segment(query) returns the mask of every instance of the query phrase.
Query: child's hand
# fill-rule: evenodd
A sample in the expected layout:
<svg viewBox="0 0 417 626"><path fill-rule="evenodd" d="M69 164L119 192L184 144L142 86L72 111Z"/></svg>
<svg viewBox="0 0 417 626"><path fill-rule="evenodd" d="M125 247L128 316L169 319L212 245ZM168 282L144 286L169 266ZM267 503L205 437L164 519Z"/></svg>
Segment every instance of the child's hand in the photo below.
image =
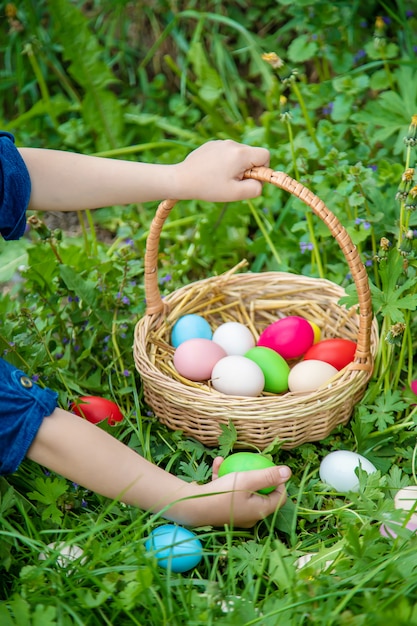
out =
<svg viewBox="0 0 417 626"><path fill-rule="evenodd" d="M255 523L271 514L286 502L286 491L285 484L291 475L291 470L286 466L277 466L265 469L234 473L218 478L218 470L223 458L217 457L213 464L213 481L199 488L199 495L210 496L193 500L194 513L205 519L205 524L210 524L214 526L221 526L227 523L237 527L247 528L252 527ZM261 489L274 486L277 488L267 496L256 493Z"/></svg>
<svg viewBox="0 0 417 626"><path fill-rule="evenodd" d="M177 195L171 197L178 199L197 199L215 202L224 202L235 201L260 196L263 184L252 179L243 179L243 175L246 170L256 166L269 166L269 153L267 149L258 147L253 147L230 140L217 140L208 142L188 155L184 161L175 166L177 179L176 184L178 191Z"/></svg>

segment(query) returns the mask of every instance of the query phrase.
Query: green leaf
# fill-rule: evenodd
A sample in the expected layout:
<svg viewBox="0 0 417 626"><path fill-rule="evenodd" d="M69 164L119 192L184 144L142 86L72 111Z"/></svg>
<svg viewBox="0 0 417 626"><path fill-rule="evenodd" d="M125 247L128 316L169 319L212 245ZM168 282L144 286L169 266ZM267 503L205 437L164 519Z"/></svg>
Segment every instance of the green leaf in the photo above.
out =
<svg viewBox="0 0 417 626"><path fill-rule="evenodd" d="M68 486L65 480L58 477L52 479L48 477L46 478L37 478L35 481L37 491L28 492L28 497L45 505L46 506L42 514L42 519L51 519L56 523L60 523L63 513L57 506L58 500L68 491Z"/></svg>
<svg viewBox="0 0 417 626"><path fill-rule="evenodd" d="M230 561L235 575L237 575L248 570L252 572L258 570L260 566L259 562L261 559L264 549L264 547L257 542L252 540L250 540L239 545L232 546L230 550Z"/></svg>
<svg viewBox="0 0 417 626"><path fill-rule="evenodd" d="M380 261L380 273L382 284L381 290L371 283L370 285L374 309L383 315L388 316L393 323L404 322L404 317L403 310L415 310L417 306L417 294L404 293L409 289L415 289L415 280L412 278L407 279L403 284L398 285L398 281L403 273L403 257L394 249L389 254L386 260Z"/></svg>
<svg viewBox="0 0 417 626"><path fill-rule="evenodd" d="M317 51L318 47L317 43L315 41L311 41L310 35L305 34L300 36L293 40L288 49L288 56L290 60L294 63L301 63L306 61L314 57Z"/></svg>
<svg viewBox="0 0 417 626"><path fill-rule="evenodd" d="M74 268L62 264L60 267L60 274L67 287L72 291L84 302L90 307L94 308L96 303L97 295L97 284L90 280L84 280Z"/></svg>
<svg viewBox="0 0 417 626"><path fill-rule="evenodd" d="M56 626L56 607L52 606L45 606L41 604L38 604L35 609L33 616L32 622L32 626Z"/></svg>
<svg viewBox="0 0 417 626"><path fill-rule="evenodd" d="M236 429L231 421L230 421L228 425L220 424L220 427L222 431L221 435L219 437L219 456L225 457L231 452L237 440L237 433Z"/></svg>
<svg viewBox="0 0 417 626"><path fill-rule="evenodd" d="M221 78L215 69L209 64L201 42L195 41L190 47L189 55L195 72L197 76L197 83L199 87L199 95L204 101L210 104L214 104L219 98L223 91L223 86Z"/></svg>
<svg viewBox="0 0 417 626"><path fill-rule="evenodd" d="M104 52L97 39L90 29L88 20L78 8L65 0L56 0L48 5L49 10L53 18L53 28L55 37L63 49L63 57L69 64L68 71L74 79L85 91L82 106L83 117L90 131L94 134L99 149L104 150L117 147L124 144L123 129L124 129L123 110L117 97L110 89L111 85L117 82L115 77L107 64L103 61Z"/></svg>
<svg viewBox="0 0 417 626"><path fill-rule="evenodd" d="M0 238L0 283L9 281L13 276L19 266L27 264L27 253L26 251L29 244L25 238L18 241L5 241Z"/></svg>
<svg viewBox="0 0 417 626"><path fill-rule="evenodd" d="M396 414L399 413L408 408L409 403L404 401L399 390L389 390L377 397L374 404L366 406L363 405L359 406L359 414L360 418L363 422L374 423L380 432L386 429L387 426L394 423Z"/></svg>

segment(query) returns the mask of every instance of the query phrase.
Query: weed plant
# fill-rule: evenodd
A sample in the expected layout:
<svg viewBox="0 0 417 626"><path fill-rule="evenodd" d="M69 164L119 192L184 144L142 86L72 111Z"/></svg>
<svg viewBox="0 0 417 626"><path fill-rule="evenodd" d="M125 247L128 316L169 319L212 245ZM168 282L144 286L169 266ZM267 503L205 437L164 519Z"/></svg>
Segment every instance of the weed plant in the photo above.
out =
<svg viewBox="0 0 417 626"><path fill-rule="evenodd" d="M273 459L293 468L287 505L251 530L194 528L204 545L204 558L195 570L183 575L161 570L144 549L146 537L161 519L142 511L106 500L27 461L14 476L0 478L0 626L251 625L417 625L417 541L403 513L394 509L393 496L400 487L416 484L416 400L410 386L417 374L414 356L417 334L416 221L417 193L417 9L412 0L358 1L286 0L226 3L222 0L198 1L23 0L18 3L1 3L0 127L15 133L18 144L165 163L177 162L208 138L229 138L269 148L272 166L305 183L330 207L351 235L367 268L381 337L374 372L366 394L347 425L336 429L326 440L284 452L278 443L267 450ZM45 213L30 217L26 235L21 242L0 243L0 349L6 359L26 370L33 379L58 391L62 407L82 393L114 398L127 418L110 431L148 459L189 480L208 481L213 456L229 453L235 440L232 430L225 432L215 451L159 424L143 401L131 350L134 325L144 312L143 267L144 248L155 204L107 208L77 216L71 230L55 227ZM279 270L327 278L347 289L346 303L355 304L355 289L345 261L327 229L294 198L266 185L262 197L250 202L221 205L191 201L177 205L162 234L159 277L163 295L191 281L224 271L246 257L252 271ZM320 459L337 448L357 451L373 462L379 471L367 479L361 474L358 494L340 495L319 480ZM72 562L46 547L54 541L83 548L83 556ZM397 539L387 539L380 534L380 524L399 521ZM315 555L304 567L299 567L300 556Z"/></svg>

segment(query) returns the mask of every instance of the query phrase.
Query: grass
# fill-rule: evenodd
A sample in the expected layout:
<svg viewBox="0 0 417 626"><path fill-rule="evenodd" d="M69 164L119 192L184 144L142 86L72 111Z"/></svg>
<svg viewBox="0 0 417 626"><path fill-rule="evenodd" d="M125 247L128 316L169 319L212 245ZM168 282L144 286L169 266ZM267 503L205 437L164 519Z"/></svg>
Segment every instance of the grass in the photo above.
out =
<svg viewBox="0 0 417 626"><path fill-rule="evenodd" d="M27 461L14 476L0 478L0 623L5 626L168 624L350 625L417 624L416 538L405 526L405 514L394 509L393 496L400 487L416 484L416 408L410 385L417 376L414 354L416 347L417 117L417 16L411 1L329 3L279 0L275 5L262 0L254 6L211 0L202 12L195 2L36 2L24 0L17 5L0 3L9 24L0 37L2 128L15 133L19 145L31 145L149 161L176 162L206 139L228 137L269 148L272 167L299 179L327 203L350 233L368 270L375 314L380 325L380 345L369 389L348 423L321 441L283 452L277 444L271 452L275 460L289 464L293 472L286 507L251 530L195 528L205 553L199 566L185 575L163 570L145 550L146 538L161 518L97 496ZM0 242L2 295L0 306L0 346L6 358L57 391L63 407L79 395L93 394L116 399L127 418L110 432L154 462L189 480L209 480L211 462L217 452L159 425L144 402L130 351L134 325L144 312L143 255L154 205L112 207L79 217L76 237L50 226L43 214L18 245ZM262 197L251 202L226 206L195 202L179 203L164 229L160 260L161 293L229 268L245 257L253 271L279 270L327 278L345 287L352 304L356 293L345 262L324 226L287 194L265 187ZM321 458L336 449L356 450L374 463L379 472L361 480L360 492L340 495L319 480ZM47 544L61 542L82 548L82 558L64 562ZM395 540L380 535L381 523L402 522ZM301 569L297 559L312 552L316 556Z"/></svg>

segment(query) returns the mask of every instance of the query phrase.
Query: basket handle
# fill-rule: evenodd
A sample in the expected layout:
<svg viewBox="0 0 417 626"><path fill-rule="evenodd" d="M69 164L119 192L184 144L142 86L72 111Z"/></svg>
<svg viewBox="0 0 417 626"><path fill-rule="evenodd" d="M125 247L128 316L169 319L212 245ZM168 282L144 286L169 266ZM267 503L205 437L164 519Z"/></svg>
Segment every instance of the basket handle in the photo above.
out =
<svg viewBox="0 0 417 626"><path fill-rule="evenodd" d="M359 305L359 325L354 369L358 369L358 365L363 364L363 369L369 369L370 340L373 317L371 297L367 272L361 260L357 250L345 228L341 224L338 219L317 196L302 184L298 182L283 172L275 171L266 167L255 167L244 172L244 178L250 178L263 182L268 182L288 192L302 200L325 224L339 245L345 257L357 289ZM177 200L167 199L160 203L151 224L150 231L147 239L144 264L145 280L145 292L147 304L146 314L149 315L165 311L158 284L157 266L160 237L164 223Z"/></svg>

